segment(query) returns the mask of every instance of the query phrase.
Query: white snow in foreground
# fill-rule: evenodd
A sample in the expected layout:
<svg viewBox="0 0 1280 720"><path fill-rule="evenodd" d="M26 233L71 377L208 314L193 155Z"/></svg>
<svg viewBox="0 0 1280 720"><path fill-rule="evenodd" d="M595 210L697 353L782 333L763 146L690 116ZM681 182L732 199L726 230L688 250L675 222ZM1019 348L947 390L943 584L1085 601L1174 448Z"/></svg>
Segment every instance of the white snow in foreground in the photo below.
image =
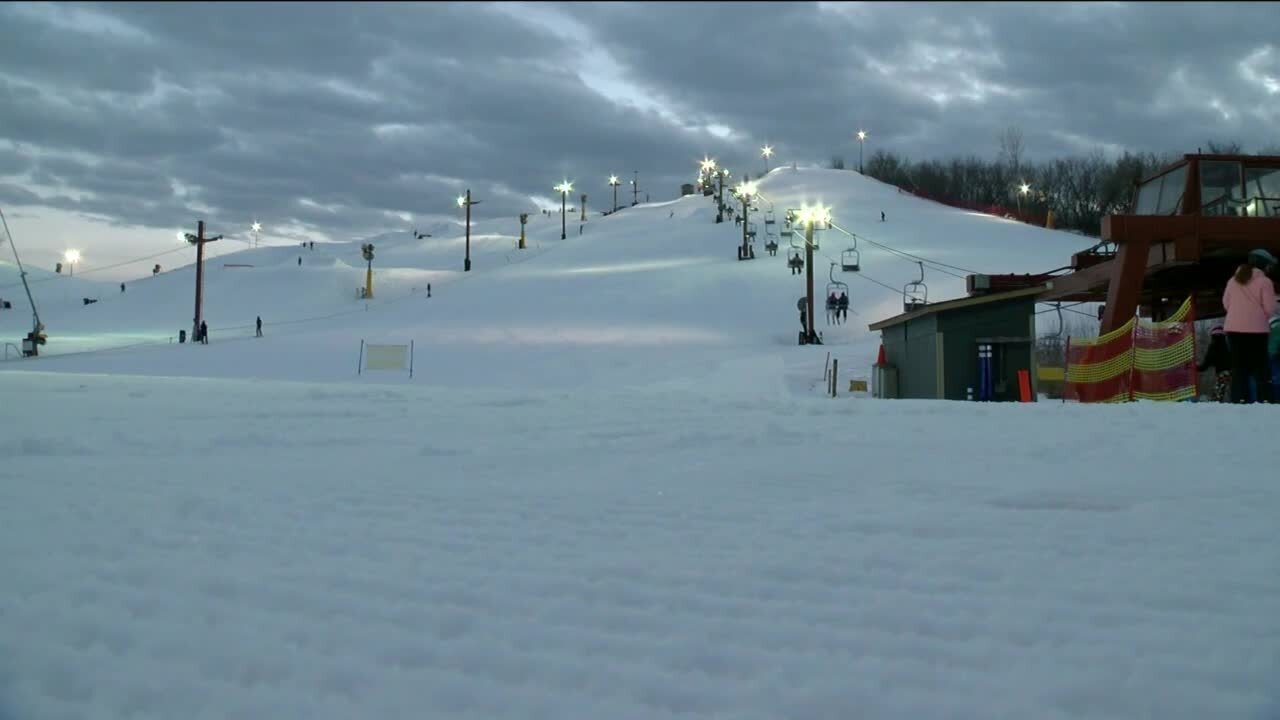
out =
<svg viewBox="0 0 1280 720"><path fill-rule="evenodd" d="M1274 420L1266 408L1143 404L1115 407L867 401L689 389L538 391L396 387L0 372L7 422L0 443L0 718L556 718L1021 718L1275 718L1280 712L1280 545L1275 542L1280 495L1274 472Z"/></svg>

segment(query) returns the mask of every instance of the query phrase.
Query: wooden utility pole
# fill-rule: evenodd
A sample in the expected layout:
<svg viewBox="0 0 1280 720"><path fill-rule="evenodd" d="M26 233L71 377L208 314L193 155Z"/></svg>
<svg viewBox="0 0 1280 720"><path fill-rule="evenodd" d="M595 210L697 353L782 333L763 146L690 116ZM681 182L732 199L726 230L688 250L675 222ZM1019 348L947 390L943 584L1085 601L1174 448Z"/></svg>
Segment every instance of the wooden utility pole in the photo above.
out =
<svg viewBox="0 0 1280 720"><path fill-rule="evenodd" d="M588 197L585 193L581 195L581 211L580 222L585 222L586 218L586 206Z"/></svg>
<svg viewBox="0 0 1280 720"><path fill-rule="evenodd" d="M192 337L197 339L200 337L199 330L203 320L202 309L203 265L204 247L206 243L213 242L221 239L222 235L205 238L205 221L199 220L197 227L197 233L193 235L186 232L185 237L188 242L195 245L197 254L196 263L195 296L195 302Z"/></svg>
<svg viewBox="0 0 1280 720"><path fill-rule="evenodd" d="M813 238L815 218L806 218L805 225L806 269L806 279L807 327L806 331L807 335L806 340L807 344L816 344L817 338L814 328L814 309L815 305L814 292L813 257Z"/></svg>
<svg viewBox="0 0 1280 720"><path fill-rule="evenodd" d="M457 201L460 206L464 207L465 211L465 239L464 272L468 272L471 270L470 247L470 207L482 201L472 199L469 187L464 196L460 196Z"/></svg>
<svg viewBox="0 0 1280 720"><path fill-rule="evenodd" d="M519 249L526 249L526 227L528 219L528 213L523 213L519 215L520 223L520 236L518 246Z"/></svg>

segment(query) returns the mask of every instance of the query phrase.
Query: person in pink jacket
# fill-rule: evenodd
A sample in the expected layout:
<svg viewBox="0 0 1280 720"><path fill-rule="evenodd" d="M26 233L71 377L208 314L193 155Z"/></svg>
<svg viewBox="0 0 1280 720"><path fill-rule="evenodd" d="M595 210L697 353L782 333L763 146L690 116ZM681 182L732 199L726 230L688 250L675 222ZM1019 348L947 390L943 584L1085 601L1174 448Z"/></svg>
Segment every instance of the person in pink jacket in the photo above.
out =
<svg viewBox="0 0 1280 720"><path fill-rule="evenodd" d="M1256 385L1256 397L1263 402L1270 402L1272 398L1267 344L1270 332L1269 318L1276 313L1276 297L1274 285L1266 273L1277 265L1276 258L1266 251L1258 248L1249 254L1247 263L1240 266L1227 284L1223 296L1223 304L1226 311L1225 329L1232 356L1232 401L1237 403L1250 402L1250 378Z"/></svg>

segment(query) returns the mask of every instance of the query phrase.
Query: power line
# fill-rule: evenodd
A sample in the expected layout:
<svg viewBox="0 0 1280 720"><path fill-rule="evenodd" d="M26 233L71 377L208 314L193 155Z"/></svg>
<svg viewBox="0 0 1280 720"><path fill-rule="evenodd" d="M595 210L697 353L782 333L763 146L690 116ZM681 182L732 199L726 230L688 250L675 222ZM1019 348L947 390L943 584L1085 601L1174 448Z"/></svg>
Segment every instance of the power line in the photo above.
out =
<svg viewBox="0 0 1280 720"><path fill-rule="evenodd" d="M853 238L882 249L893 254L907 258L913 261L922 262L927 265L933 266L936 271L962 279L964 276L949 272L945 268L969 274L981 274L977 271L936 261L917 255L896 249L863 236L851 232L837 225L833 222L831 227Z"/></svg>
<svg viewBox="0 0 1280 720"><path fill-rule="evenodd" d="M149 255L127 260L104 266L97 266L90 269L81 271L81 276L95 272L116 268L135 263L153 259L173 253L188 250L188 247L179 247ZM28 284L33 284L57 280L74 276L66 275L56 274L44 278L28 280ZM0 289L6 289L14 287L18 287L22 283L10 283L12 284L0 286Z"/></svg>
<svg viewBox="0 0 1280 720"><path fill-rule="evenodd" d="M830 221L830 226L856 240L860 240L891 253L915 261L921 262L937 272L961 279L966 279L964 275L959 275L953 272L949 272L946 268L968 274L982 274L977 271L933 260L893 248L887 245L849 231ZM773 206L773 201L768 199L765 195L757 190L757 195Z"/></svg>

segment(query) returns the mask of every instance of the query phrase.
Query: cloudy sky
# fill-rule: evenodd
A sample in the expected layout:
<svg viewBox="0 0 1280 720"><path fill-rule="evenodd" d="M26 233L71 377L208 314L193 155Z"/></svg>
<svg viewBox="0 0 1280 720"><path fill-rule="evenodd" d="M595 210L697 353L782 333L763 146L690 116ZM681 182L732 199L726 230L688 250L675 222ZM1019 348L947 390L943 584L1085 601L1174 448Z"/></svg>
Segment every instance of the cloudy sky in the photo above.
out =
<svg viewBox="0 0 1280 720"><path fill-rule="evenodd" d="M596 209L611 205L610 172L628 182L638 170L641 189L655 200L673 198L706 153L736 171L761 172L760 145L775 146L774 163L824 163L837 153L857 163L856 129L868 130L867 152L886 147L918 158L970 153L994 157L1000 128L1020 126L1030 159L1096 150L1193 151L1211 139L1236 139L1252 150L1280 142L1280 4L1028 3L256 3L0 4L0 200L26 261L49 267L65 247L84 249L84 269L173 248L176 233L203 217L215 233L243 236L256 217L273 243L308 237L344 240L431 223L454 213L454 197L467 186L482 200L477 215L509 217L558 202L550 187L568 177Z"/></svg>

